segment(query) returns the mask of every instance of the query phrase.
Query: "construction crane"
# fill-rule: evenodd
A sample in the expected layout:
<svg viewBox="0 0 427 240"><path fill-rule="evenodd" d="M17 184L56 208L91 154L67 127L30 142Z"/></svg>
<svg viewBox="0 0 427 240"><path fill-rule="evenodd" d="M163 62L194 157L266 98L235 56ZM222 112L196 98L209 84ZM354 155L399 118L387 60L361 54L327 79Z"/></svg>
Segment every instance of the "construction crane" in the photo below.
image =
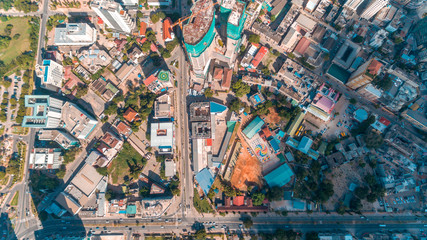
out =
<svg viewBox="0 0 427 240"><path fill-rule="evenodd" d="M192 14L191 15L183 17L179 19L174 23L171 26L171 28L173 28L178 25L179 25L179 26L182 31L182 24L190 18L193 14ZM213 4L200 10L195 13L194 14L195 16L196 15L201 12L204 11L209 8L214 6L218 4L218 2L214 2Z"/></svg>

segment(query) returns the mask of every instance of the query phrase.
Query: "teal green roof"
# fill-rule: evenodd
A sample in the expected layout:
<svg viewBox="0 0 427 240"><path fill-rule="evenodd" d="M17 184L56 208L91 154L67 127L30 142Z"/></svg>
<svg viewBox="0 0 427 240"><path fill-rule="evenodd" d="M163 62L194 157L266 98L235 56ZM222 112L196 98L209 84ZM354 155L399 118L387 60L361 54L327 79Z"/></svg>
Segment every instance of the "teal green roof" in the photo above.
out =
<svg viewBox="0 0 427 240"><path fill-rule="evenodd" d="M264 124L264 122L258 115L243 131L244 134L250 139L261 130L261 128Z"/></svg>
<svg viewBox="0 0 427 240"><path fill-rule="evenodd" d="M129 215L135 215L136 213L136 205L128 205L126 209L126 214Z"/></svg>
<svg viewBox="0 0 427 240"><path fill-rule="evenodd" d="M211 113L220 113L224 112L227 108L227 107L221 104L216 103L211 101L210 104L210 109Z"/></svg>
<svg viewBox="0 0 427 240"><path fill-rule="evenodd" d="M348 80L351 74L350 72L349 72L343 68L335 64L332 64L328 70L328 74L337 79L345 84Z"/></svg>
<svg viewBox="0 0 427 240"><path fill-rule="evenodd" d="M236 125L236 121L227 121L227 132L233 132Z"/></svg>
<svg viewBox="0 0 427 240"><path fill-rule="evenodd" d="M285 163L274 170L268 174L264 177L267 183L270 187L281 187L287 184L291 179L291 178L294 174L289 166Z"/></svg>
<svg viewBox="0 0 427 240"><path fill-rule="evenodd" d="M184 36L184 41L187 52L191 57L197 57L201 55L211 44L214 38L215 34L215 15L214 13L213 18L209 29L207 32L199 42L194 45L191 45L185 42L185 38Z"/></svg>

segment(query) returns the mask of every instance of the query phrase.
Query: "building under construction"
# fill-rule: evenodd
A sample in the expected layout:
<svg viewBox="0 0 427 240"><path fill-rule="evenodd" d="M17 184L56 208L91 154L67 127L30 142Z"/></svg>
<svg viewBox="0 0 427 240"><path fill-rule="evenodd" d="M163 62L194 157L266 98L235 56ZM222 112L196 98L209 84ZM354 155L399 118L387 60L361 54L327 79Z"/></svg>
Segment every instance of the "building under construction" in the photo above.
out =
<svg viewBox="0 0 427 240"><path fill-rule="evenodd" d="M195 77L201 79L206 79L209 71L212 60L217 60L232 68L234 65L235 59L240 48L242 40L241 36L246 18L245 7L245 3L238 0L224 0L221 5L218 13L220 26L222 26L221 31L219 35L215 27L216 17L214 4L212 0L198 0L193 6L191 10L192 14L187 24L183 28L183 34L186 49L190 59ZM223 42L226 43L225 47Z"/></svg>

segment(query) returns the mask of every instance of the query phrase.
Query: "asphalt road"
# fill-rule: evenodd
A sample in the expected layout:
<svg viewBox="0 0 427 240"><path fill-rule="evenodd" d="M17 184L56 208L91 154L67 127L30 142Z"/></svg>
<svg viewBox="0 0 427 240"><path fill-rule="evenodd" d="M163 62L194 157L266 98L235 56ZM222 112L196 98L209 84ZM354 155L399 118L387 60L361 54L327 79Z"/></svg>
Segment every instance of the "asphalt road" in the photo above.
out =
<svg viewBox="0 0 427 240"><path fill-rule="evenodd" d="M195 222L210 223L204 226L207 228L215 226L212 232L224 232L223 225L232 232L245 232L249 233L272 232L278 229L291 229L303 232L314 231L329 231L338 230L348 231L354 234L359 234L363 232L373 232L383 230L418 230L427 228L426 222L427 218L423 216L400 215L390 216L381 216L377 215L373 216L347 215L337 217L337 215L323 215L313 216L304 214L286 217L265 215L264 214L252 219L254 223L253 227L249 229L244 229L239 216L213 217L207 217L202 219L189 217L181 221L173 218L152 219L124 219L120 221L117 219L88 219L64 220L60 222L57 220L51 220L43 223L43 229L39 230L38 226L33 226L29 228L17 235L18 239L26 238L34 232L38 238L43 238L55 234L66 234L76 235L80 233L87 232L91 229L98 233L102 231L108 233L108 231L126 233L182 233L185 231L191 231L192 227Z"/></svg>

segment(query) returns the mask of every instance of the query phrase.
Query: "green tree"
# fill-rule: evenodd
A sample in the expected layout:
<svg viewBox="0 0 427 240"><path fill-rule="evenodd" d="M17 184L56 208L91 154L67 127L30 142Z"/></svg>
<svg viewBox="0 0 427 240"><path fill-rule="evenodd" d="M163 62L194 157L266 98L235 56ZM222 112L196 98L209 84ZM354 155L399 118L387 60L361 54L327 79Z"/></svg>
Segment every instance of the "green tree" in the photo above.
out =
<svg viewBox="0 0 427 240"><path fill-rule="evenodd" d="M252 196L252 202L254 206L258 206L262 205L263 202L265 198L265 195L263 193L259 192L258 193L254 193Z"/></svg>
<svg viewBox="0 0 427 240"><path fill-rule="evenodd" d="M357 197L361 199L365 199L369 193L369 188L367 187L357 187L354 192L354 193Z"/></svg>
<svg viewBox="0 0 427 240"><path fill-rule="evenodd" d="M250 229L253 225L253 222L251 218L249 217L245 217L243 220L243 224L246 229Z"/></svg>
<svg viewBox="0 0 427 240"><path fill-rule="evenodd" d="M270 201L277 201L282 199L284 195L284 189L276 186L271 188L270 188L268 192L267 193L267 197L269 200Z"/></svg>
<svg viewBox="0 0 427 240"><path fill-rule="evenodd" d="M252 43L259 44L260 40L260 36L255 34L251 34L248 39L248 41Z"/></svg>
<svg viewBox="0 0 427 240"><path fill-rule="evenodd" d="M309 240L319 240L318 233L313 231L306 233L306 238L304 239Z"/></svg>
<svg viewBox="0 0 427 240"><path fill-rule="evenodd" d="M110 115L108 116L115 114L117 114L118 109L118 105L116 103L112 102L104 111L105 116L106 115Z"/></svg>
<svg viewBox="0 0 427 240"><path fill-rule="evenodd" d="M86 85L78 84L76 93L75 97L77 98L81 98L86 95L88 91L88 87Z"/></svg>
<svg viewBox="0 0 427 240"><path fill-rule="evenodd" d="M364 39L362 36L358 35L352 40L356 43L362 43Z"/></svg>
<svg viewBox="0 0 427 240"><path fill-rule="evenodd" d="M355 212L359 212L362 208L363 206L360 199L356 197L353 197L350 202L350 209Z"/></svg>
<svg viewBox="0 0 427 240"><path fill-rule="evenodd" d="M212 98L214 93L212 89L210 88L206 88L204 92L204 96L207 98Z"/></svg>
<svg viewBox="0 0 427 240"><path fill-rule="evenodd" d="M242 103L241 103L240 99L236 98L234 99L230 102L229 107L230 111L235 111L233 112L239 113Z"/></svg>
<svg viewBox="0 0 427 240"><path fill-rule="evenodd" d="M143 16L143 13L140 11L137 12L137 17L140 18L144 17Z"/></svg>
<svg viewBox="0 0 427 240"><path fill-rule="evenodd" d="M250 91L250 86L245 83L240 79L239 79L235 81L232 86L232 89L236 96L237 97L239 98L249 93Z"/></svg>
<svg viewBox="0 0 427 240"><path fill-rule="evenodd" d="M96 168L96 170L99 174L103 176L107 176L108 175L108 171L107 167L99 167L101 168Z"/></svg>
<svg viewBox="0 0 427 240"><path fill-rule="evenodd" d="M364 135L364 140L368 148L376 149L382 145L383 143L383 139L382 135L373 130L369 131L368 132L368 133Z"/></svg>
<svg viewBox="0 0 427 240"><path fill-rule="evenodd" d="M149 196L150 194L150 189L147 187L143 186L143 188L142 186L139 192L140 196L140 197L145 198Z"/></svg>
<svg viewBox="0 0 427 240"><path fill-rule="evenodd" d="M202 229L197 230L195 234L195 238L199 240L205 240L207 235L206 231L204 228Z"/></svg>
<svg viewBox="0 0 427 240"><path fill-rule="evenodd" d="M145 41L141 47L142 52L147 53L149 53L151 48L151 43L150 41L146 41L146 43Z"/></svg>
<svg viewBox="0 0 427 240"><path fill-rule="evenodd" d="M355 105L357 102L357 100L353 98L351 98L349 102L351 102L349 103Z"/></svg>
<svg viewBox="0 0 427 240"><path fill-rule="evenodd" d="M153 23L157 23L160 19L159 15L156 13L154 13L150 15L150 19Z"/></svg>

